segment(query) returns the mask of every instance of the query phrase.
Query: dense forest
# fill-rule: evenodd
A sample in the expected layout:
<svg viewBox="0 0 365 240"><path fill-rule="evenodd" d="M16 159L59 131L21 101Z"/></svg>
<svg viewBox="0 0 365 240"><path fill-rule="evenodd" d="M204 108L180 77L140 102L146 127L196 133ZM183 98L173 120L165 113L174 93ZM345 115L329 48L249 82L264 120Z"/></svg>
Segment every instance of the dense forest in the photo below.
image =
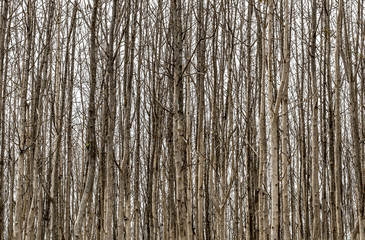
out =
<svg viewBox="0 0 365 240"><path fill-rule="evenodd" d="M325 0L113 0L0 0L0 239L28 240L99 239L192 239L300 240L304 239L365 240L365 1Z"/></svg>

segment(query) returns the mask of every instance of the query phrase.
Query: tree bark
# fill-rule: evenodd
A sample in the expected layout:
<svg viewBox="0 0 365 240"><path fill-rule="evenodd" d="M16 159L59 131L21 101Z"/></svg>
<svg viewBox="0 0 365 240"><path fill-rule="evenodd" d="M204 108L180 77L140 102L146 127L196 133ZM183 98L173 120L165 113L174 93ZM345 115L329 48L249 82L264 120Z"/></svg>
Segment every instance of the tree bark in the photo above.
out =
<svg viewBox="0 0 365 240"><path fill-rule="evenodd" d="M75 239L82 239L82 232L81 232L86 213L86 207L92 194L93 183L94 181L96 158L96 148L95 125L96 112L95 105L96 77L97 70L96 51L96 26L98 10L98 0L93 0L93 6L92 15L90 27L91 32L90 43L90 87L89 100L88 113L87 134L86 139L87 159L89 164L86 181L78 211L76 220L74 228L74 235Z"/></svg>
<svg viewBox="0 0 365 240"><path fill-rule="evenodd" d="M103 239L108 240L113 239L112 223L113 215L113 202L112 200L114 196L113 190L113 186L114 156L114 136L115 132L116 110L116 79L114 71L114 63L115 55L114 51L115 31L116 18L117 18L118 0L113 0L112 15L111 23L109 31L107 62L107 77L106 81L108 82L107 89L106 90L108 93L105 100L107 103L108 108L108 112L106 122L108 123L106 132L108 132L106 141L107 143L107 152L105 168L106 179L106 185L104 190L104 197L103 230Z"/></svg>
<svg viewBox="0 0 365 240"><path fill-rule="evenodd" d="M6 55L5 51L6 45L6 36L8 26L8 18L9 2L8 0L4 0L2 5L0 9L0 15L1 13L0 20L0 129L1 133L0 156L0 239L4 239L5 234L5 228L4 230L5 224L4 218L5 206L5 200L3 191L4 189L4 170L5 160L4 156L5 152L5 100L6 96L5 95L5 91L6 87L4 79L5 67L5 59Z"/></svg>
<svg viewBox="0 0 365 240"><path fill-rule="evenodd" d="M259 125L259 146L260 151L259 168L259 230L259 240L263 240L267 239L267 228L266 219L267 215L266 210L267 201L266 199L268 188L267 190L266 177L267 154L266 133L266 92L265 88L266 84L266 58L262 56L262 62L259 63L261 67L261 73L260 102ZM265 49L266 41L266 24L260 24L263 26L262 33L262 46L261 55L266 57L266 47Z"/></svg>
<svg viewBox="0 0 365 240"><path fill-rule="evenodd" d="M20 132L19 153L17 177L16 182L16 194L15 217L14 236L12 237L16 240L23 238L23 210L25 207L25 203L23 200L23 185L25 182L24 178L25 170L25 165L27 146L27 113L29 107L27 101L28 84L30 73L30 64L32 55L33 37L33 10L33 6L32 2L28 2L27 7L27 16L26 14L28 25L26 31L26 36L27 42L26 53L21 80L21 91L20 116L21 114Z"/></svg>
<svg viewBox="0 0 365 240"><path fill-rule="evenodd" d="M68 176L66 180L66 184L65 197L66 195L65 203L66 207L65 220L66 218L65 227L65 239L70 239L72 235L71 234L71 214L72 206L70 206L73 199L71 196L72 189L71 188L71 175L73 167L73 163L72 159L74 155L73 156L72 149L72 119L73 101L74 73L75 66L76 62L75 63L76 38L75 40L76 34L77 13L78 9L78 2L76 2L73 8L72 18L71 23L69 37L71 38L70 41L72 41L71 48L71 67L69 76L67 97L68 95L68 104L67 124L66 122L67 128L66 132L67 140L67 169L66 171Z"/></svg>
<svg viewBox="0 0 365 240"><path fill-rule="evenodd" d="M343 1L339 0L339 6L337 15L336 30L336 35L335 58L335 93L336 97L335 106L335 188L336 220L336 230L337 228L336 237L337 240L342 240L344 237L343 231L342 208L342 172L341 149L341 119L340 115L341 93L341 84L340 61L340 53L342 46L342 21Z"/></svg>
<svg viewBox="0 0 365 240"><path fill-rule="evenodd" d="M316 0L313 0L312 3L311 42L310 54L311 66L312 95L312 142L311 140L312 148L312 196L313 206L312 239L321 239L320 222L320 214L316 214L320 212L319 191L318 175L319 169L319 153L318 130L318 90L317 86L316 65L316 30L317 24L316 17L317 9Z"/></svg>
<svg viewBox="0 0 365 240"><path fill-rule="evenodd" d="M253 176L255 165L255 160L252 149L253 145L253 135L254 131L253 127L254 123L253 110L253 103L252 84L253 86L252 77L252 71L251 40L252 36L251 30L252 28L253 0L248 1L247 42L247 66L246 89L247 94L246 109L247 113L246 124L246 144L247 172L247 205L246 228L246 239L254 239L255 230L254 217L254 190L253 182L254 176Z"/></svg>
<svg viewBox="0 0 365 240"><path fill-rule="evenodd" d="M360 144L359 122L358 109L358 89L357 79L355 71L359 66L360 62L358 63L354 63L351 56L352 52L350 41L349 30L346 24L346 17L344 21L345 30L344 28L345 36L345 51L341 51L346 73L349 84L350 106L350 113L351 133L352 139L353 159L356 179L357 211L357 216L360 240L365 238L365 192L363 178L361 153ZM359 45L358 41L354 47L359 46ZM360 2L358 6L361 10ZM357 41L361 40L358 36ZM352 206L355 204L349 204Z"/></svg>
<svg viewBox="0 0 365 240"><path fill-rule="evenodd" d="M181 19L182 7L181 0L172 0L171 4L172 10L172 16L173 22L172 26L173 30L173 72L174 78L173 119L173 132L174 152L174 156L176 172L176 193L178 228L178 239L187 239L187 224L186 193L185 189L186 185L186 170L185 147L185 142L184 138L185 134L184 123L184 113L183 104L184 100L183 85L182 53L182 46L183 42L182 35L182 26Z"/></svg>
<svg viewBox="0 0 365 240"><path fill-rule="evenodd" d="M289 162L288 139L289 135L288 126L288 92L289 76L290 58L289 53L290 49L289 42L289 27L290 23L289 12L289 4L288 0L285 0L284 3L285 12L284 29L284 38L283 49L284 53L283 60L283 66L281 78L282 78L282 82L285 82L284 90L283 94L282 103L282 114L283 118L282 123L282 163L283 165L282 170L283 178L282 176L283 186L283 224L284 232L283 239L286 240L292 239L290 237L289 204L289 189Z"/></svg>
<svg viewBox="0 0 365 240"><path fill-rule="evenodd" d="M203 174L205 166L205 133L204 129L205 107L205 103L204 99L205 95L204 87L205 75L205 39L204 10L203 1L200 1L198 7L198 27L197 32L198 30L197 40L198 44L197 57L198 66L197 85L197 107L198 111L197 128L197 145L198 165L197 198L197 239L204 239L204 227L203 216L204 208L203 210L204 197L203 178Z"/></svg>
<svg viewBox="0 0 365 240"><path fill-rule="evenodd" d="M273 28L274 13L273 0L269 1L268 30L268 51L267 55L268 79L268 94L270 117L270 127L271 159L272 164L271 177L271 240L279 240L279 192L278 161L278 141L277 143L278 135L278 127L279 117L277 112L275 109L275 101L273 91L274 84L272 68L273 63L272 59L273 57L272 50L273 34L274 26Z"/></svg>

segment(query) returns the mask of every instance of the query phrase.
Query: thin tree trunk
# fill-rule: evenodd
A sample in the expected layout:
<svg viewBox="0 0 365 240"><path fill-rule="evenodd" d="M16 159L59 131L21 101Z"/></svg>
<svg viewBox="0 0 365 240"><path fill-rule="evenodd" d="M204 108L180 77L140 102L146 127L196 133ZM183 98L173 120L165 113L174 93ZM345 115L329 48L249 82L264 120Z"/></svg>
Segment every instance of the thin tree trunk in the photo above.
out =
<svg viewBox="0 0 365 240"><path fill-rule="evenodd" d="M186 169L185 146L185 142L184 138L185 134L184 123L184 113L183 104L184 100L183 89L183 80L182 57L182 45L183 41L182 36L182 26L181 19L182 7L181 0L172 0L171 5L173 22L172 26L173 42L173 72L174 78L173 119L173 130L174 152L174 156L176 172L176 196L177 208L178 230L177 239L187 239L187 224L186 193L185 189L186 185Z"/></svg>
<svg viewBox="0 0 365 240"><path fill-rule="evenodd" d="M69 205L72 203L71 199L71 175L73 167L72 160L73 156L72 151L72 121L73 99L74 73L75 63L75 56L76 38L75 40L76 32L76 25L77 17L78 3L76 2L73 8L72 18L71 22L70 37L72 42L71 49L71 68L69 76L68 89L67 95L68 97L68 103L67 128L66 132L67 138L67 169L66 171L68 176L66 180L66 189L65 193L66 197L65 201L66 207L65 220L66 218L65 227L65 239L70 239L72 235L71 234L71 214L72 206Z"/></svg>
<svg viewBox="0 0 365 240"><path fill-rule="evenodd" d="M63 200L60 194L61 180L60 176L62 175L62 168L61 147L61 142L63 134L63 121L65 101L66 79L61 77L61 44L60 40L61 8L60 1L58 1L57 7L58 11L57 22L57 28L58 32L57 37L57 42L55 76L55 106L54 115L55 129L56 135L54 144L54 154L52 166L51 189L51 196L53 200L51 206L51 221L52 235L51 235L53 239L59 239L61 236L61 222L59 218L63 215L59 210L59 204L61 205ZM65 66L67 70L68 67L69 59L68 51L67 54L67 58ZM65 78L67 75L66 71Z"/></svg>
<svg viewBox="0 0 365 240"><path fill-rule="evenodd" d="M31 162L33 174L33 195L31 205L28 213L27 220L26 239L30 239L34 238L34 227L36 215L35 214L36 206L42 207L38 205L38 201L41 196L40 188L41 186L40 174L39 167L42 165L38 161L34 163L34 159L39 159L40 146L40 142L37 138L38 134L41 130L41 125L43 121L43 110L42 99L46 86L47 80L42 78L46 77L43 72L48 69L48 61L50 49L51 41L52 26L54 10L54 4L51 3L49 6L49 14L47 22L46 39L46 44L45 42L46 49L42 57L42 60L36 77L34 91L32 94L32 131L30 136L30 140L32 144L30 151L29 157L29 161Z"/></svg>
<svg viewBox="0 0 365 240"><path fill-rule="evenodd" d="M319 186L318 180L319 170L319 153L318 130L318 91L317 87L316 64L316 30L317 26L316 15L317 9L316 0L312 0L312 15L311 38L310 58L311 62L311 71L312 93L312 142L311 140L312 148L312 190L313 212L312 239L321 239L320 223L320 219Z"/></svg>
<svg viewBox="0 0 365 240"><path fill-rule="evenodd" d="M324 40L322 40L323 56L323 63L322 67L323 71L322 79L321 111L321 131L322 153L323 162L322 169L323 167L322 173L322 177L323 181L322 185L323 189L322 200L322 214L323 218L322 223L322 239L328 239L329 235L329 228L328 207L327 209L328 203L327 183L328 169L328 159L329 161L328 152L328 124L326 120L327 106L327 102L326 98L327 94L328 74L328 58L327 58L329 50L327 44L328 39L328 35L327 31L322 31ZM327 5L326 0L322 0L322 8L324 12L322 16L322 23L326 29L327 25Z"/></svg>
<svg viewBox="0 0 365 240"><path fill-rule="evenodd" d="M96 27L98 8L98 0L93 0L93 6L92 15L90 27L91 32L90 45L90 77L91 75L90 84L89 102L88 113L87 134L86 139L87 159L88 157L89 164L86 181L78 211L76 220L74 228L74 235L75 239L82 239L82 232L81 232L86 213L86 206L91 196L92 192L93 185L95 172L96 154L95 120L96 113L95 106L96 77L97 68L96 53Z"/></svg>
<svg viewBox="0 0 365 240"><path fill-rule="evenodd" d="M340 115L341 93L341 84L340 61L340 54L342 43L342 16L343 2L344 1L340 0L339 5L337 16L336 35L335 58L335 93L336 97L335 106L335 187L336 219L336 230L337 228L336 237L337 240L342 240L344 236L343 231L342 208L342 174L341 151L341 119Z"/></svg>
<svg viewBox="0 0 365 240"><path fill-rule="evenodd" d="M272 164L271 177L271 240L279 240L279 192L278 161L278 127L279 117L277 111L275 111L275 101L273 93L274 82L272 68L273 62L272 57L273 59L272 47L273 49L273 34L274 26L273 28L274 13L273 6L274 2L269 0L268 33L268 51L267 56L268 76L269 74L268 83L268 96L270 111L270 125L271 159Z"/></svg>
<svg viewBox="0 0 365 240"><path fill-rule="evenodd" d="M267 150L266 137L266 94L265 90L266 82L266 58L262 56L262 61L259 63L261 67L261 73L260 102L259 125L259 144L260 148L259 171L259 233L259 240L263 240L267 239L266 218L267 217L266 208L267 203L266 202L267 190L268 192L266 181ZM265 49L266 42L265 37L266 29L266 24L260 24L263 26L261 39L262 45L261 55L266 57L266 47Z"/></svg>
<svg viewBox="0 0 365 240"><path fill-rule="evenodd" d="M123 90L120 105L124 107L120 109L120 124L119 137L123 145L119 153L121 160L121 168L119 172L119 195L118 199L119 203L118 219L117 224L118 225L117 234L118 238L124 239L125 237L126 225L128 221L127 216L127 205L129 200L130 184L130 138L130 131L129 126L131 109L130 108L130 97L131 95L128 75L130 66L129 67L130 55L130 24L131 10L132 0L125 1L124 9L125 7L125 13L124 17L125 19L124 54L125 52L123 67L123 78L121 86Z"/></svg>
<svg viewBox="0 0 365 240"><path fill-rule="evenodd" d="M8 166L10 170L9 176L10 182L10 191L9 189L10 197L9 212L14 215L14 205L17 206L13 203L14 201L14 193L15 177L15 165L16 165L14 160L15 158L15 148L11 147L10 143L8 146L9 158L9 162ZM9 240L15 239L14 238L14 221L15 221L14 217L10 217L9 222L9 227L8 232ZM17 117L15 111L13 111L12 118L13 121L16 121ZM10 133L12 138L16 137L15 136L15 128L13 128ZM13 106L15 109L17 106L15 98L14 97ZM12 105L10 105L8 110L12 110ZM9 130L10 128L10 120L9 122Z"/></svg>
<svg viewBox="0 0 365 240"><path fill-rule="evenodd" d="M114 58L115 60L114 45L115 38L114 36L117 13L118 4L118 0L113 0L112 14L112 18L110 27L109 31L108 48L107 71L107 79L108 85L105 87L110 87L106 90L108 93L105 100L108 104L108 115L106 121L108 124L106 131L108 132L106 142L107 140L107 152L105 168L105 173L106 175L104 181L106 181L104 192L103 215L103 239L108 240L113 239L112 225L113 211L113 203L112 199L114 195L113 192L113 177L114 155L114 135L115 131L116 111L116 79L114 71Z"/></svg>
<svg viewBox="0 0 365 240"><path fill-rule="evenodd" d="M204 239L204 229L203 214L204 210L203 208L204 198L203 177L203 173L205 165L205 137L204 126L205 106L204 95L205 65L205 39L204 12L203 1L200 1L198 7L198 30L197 40L199 45L197 52L198 69L197 82L197 107L198 111L197 128L197 145L198 165L197 198L197 239Z"/></svg>
<svg viewBox="0 0 365 240"><path fill-rule="evenodd" d="M132 26L131 41L125 44L130 44L130 48L129 59L127 59L128 63L129 73L127 74L128 78L125 87L126 87L125 91L125 118L124 127L125 125L124 134L124 144L123 157L123 161L125 164L125 170L128 172L125 174L126 180L125 179L126 188L125 197L126 201L125 208L125 228L126 233L125 238L127 239L131 239L131 219L132 221L131 212L131 186L130 181L131 171L129 166L130 158L130 141L131 135L130 131L132 126L131 114L132 100L132 83L134 72L134 58L136 33L137 21L137 12L136 12L138 1L131 1L128 11L130 13L132 13ZM129 18L129 13L127 17Z"/></svg>
<svg viewBox="0 0 365 240"><path fill-rule="evenodd" d="M168 191L170 196L169 201L169 219L170 217L169 226L169 239L171 240L177 238L177 229L176 203L175 199L176 195L176 170L174 160L174 156L173 133L173 114L169 113L167 119L167 140L169 165L169 170ZM172 107L173 105L173 79L169 77L169 101Z"/></svg>
<svg viewBox="0 0 365 240"><path fill-rule="evenodd" d="M326 40L325 38L326 52L325 60L326 64L326 77L328 97L328 128L329 150L328 148L329 156L329 175L331 180L329 183L329 187L330 193L329 191L330 209L330 237L335 240L336 236L336 223L335 200L335 171L334 160L335 158L334 153L335 149L334 144L334 117L332 99L332 91L331 69L330 58L331 54L330 31L331 33L330 26L330 6L328 0L324 0L323 7L324 5L325 25L325 32Z"/></svg>
<svg viewBox="0 0 365 240"><path fill-rule="evenodd" d="M141 157L140 159L141 149L141 86L142 88L141 79L142 55L143 46L142 45L142 39L140 39L139 42L138 59L137 80L136 89L137 87L136 94L136 142L135 163L134 186L135 187L134 198L134 232L133 230L134 239L136 240L140 239L140 217L141 213L140 208L141 204L140 203L140 165ZM142 17L143 1L141 1L139 8L140 13L139 18L139 22L141 25ZM142 27L139 27L139 36L143 35L142 34Z"/></svg>
<svg viewBox="0 0 365 240"><path fill-rule="evenodd" d="M247 176L247 205L246 228L246 240L254 239L255 224L254 223L254 199L253 188L254 190L253 181L253 176L255 164L254 159L252 148L253 138L253 122L254 118L253 113L252 84L252 70L251 41L251 36L253 8L253 1L251 0L248 3L248 11L247 34L247 70L246 87L247 95L246 108L247 114L246 125L246 147L247 169L246 168Z"/></svg>
<svg viewBox="0 0 365 240"><path fill-rule="evenodd" d="M353 157L356 180L357 198L357 215L360 240L365 238L365 192L363 180L362 164L360 144L359 122L358 111L358 94L356 73L354 74L355 69L359 67L358 63L354 64L352 60L352 51L348 32L349 30L346 26L346 21L344 22L345 30L345 47L345 54L342 54L348 81L349 81L350 108L350 115L351 131L352 141ZM358 35L356 46L355 47L359 45L358 42L360 38ZM361 9L360 1L358 7ZM350 204L351 207L355 204ZM358 46L355 51L357 52ZM362 16L359 14L359 18Z"/></svg>
<svg viewBox="0 0 365 240"><path fill-rule="evenodd" d="M167 116L167 132L166 136L167 144L168 166L169 166L168 175L168 182L169 204L168 202L169 210L169 240L176 239L178 236L177 230L176 201L175 202L176 194L176 171L174 159L174 149L173 126L173 113L169 112ZM168 100L170 109L173 109L174 105L174 81L172 73L168 79ZM170 14L169 25L168 42L171 44L173 40L172 38L172 33L173 19L172 14ZM173 48L168 53L166 58L166 62L172 62L174 58ZM167 72L171 72L173 71L171 63L165 67ZM172 8L170 11L172 12Z"/></svg>
<svg viewBox="0 0 365 240"><path fill-rule="evenodd" d="M270 110L270 128L271 150L272 169L271 170L271 211L272 215L271 220L271 239L274 240L279 239L280 234L279 223L280 212L279 211L279 178L278 174L279 170L278 141L279 109L285 87L286 87L288 79L282 78L281 82L278 90L276 91L276 85L274 82L274 78L272 68L273 63L272 60L273 55L272 51L273 37L273 22L274 18L273 5L273 1L270 1L269 6L269 11L268 26L269 30L268 39L268 73L269 77L268 82L268 95ZM272 91L278 92L274 100L274 92Z"/></svg>
<svg viewBox="0 0 365 240"><path fill-rule="evenodd" d="M5 150L5 97L6 99L5 93L6 85L4 79L5 58L7 54L5 53L6 41L5 37L7 32L8 24L8 16L9 2L8 0L4 0L2 5L0 9L0 15L1 13L0 20L0 129L1 133L0 156L0 239L4 239L5 233L5 228L4 230L5 224L4 219L5 205L4 192L3 194L4 184L4 170L5 160L4 156Z"/></svg>
<svg viewBox="0 0 365 240"><path fill-rule="evenodd" d="M282 101L282 113L283 117L282 126L282 162L283 166L282 170L283 178L282 176L283 186L283 222L284 234L283 239L286 240L292 239L290 237L289 206L289 202L288 198L289 192L289 166L288 160L289 156L288 147L288 139L289 135L288 126L288 90L289 76L290 58L289 53L290 49L289 42L289 26L290 22L289 15L289 4L288 0L285 0L284 3L285 12L284 29L284 46L283 67L281 76L282 80L285 84L283 96Z"/></svg>
<svg viewBox="0 0 365 240"><path fill-rule="evenodd" d="M27 103L28 84L30 72L30 63L32 55L33 29L32 2L28 2L27 7L27 16L28 26L26 30L26 37L27 41L26 56L24 62L23 70L21 80L21 94L20 113L21 117L20 128L20 136L19 149L20 149L18 161L18 168L16 183L16 194L15 217L14 236L12 237L16 240L23 238L23 209L25 209L25 203L23 199L23 190L25 167L25 153L27 149L27 112L29 107Z"/></svg>
<svg viewBox="0 0 365 240"><path fill-rule="evenodd" d="M190 64L188 64L185 71L187 76L186 81L186 87L185 116L185 123L186 129L185 133L186 149L187 175L187 229L187 240L193 240L193 214L194 216L193 207L193 173L192 150L192 113L191 115L192 107L192 97L191 84L192 80L191 75L191 68ZM193 29L191 28L188 32L187 50L184 54L184 59L189 59L192 54L192 39ZM192 24L192 15L189 15L186 25ZM198 181L198 172L195 176L195 183L199 182ZM186 9L190 9L191 5L191 1L189 1ZM198 186L196 186L196 193L198 193ZM199 162L198 167L199 169Z"/></svg>

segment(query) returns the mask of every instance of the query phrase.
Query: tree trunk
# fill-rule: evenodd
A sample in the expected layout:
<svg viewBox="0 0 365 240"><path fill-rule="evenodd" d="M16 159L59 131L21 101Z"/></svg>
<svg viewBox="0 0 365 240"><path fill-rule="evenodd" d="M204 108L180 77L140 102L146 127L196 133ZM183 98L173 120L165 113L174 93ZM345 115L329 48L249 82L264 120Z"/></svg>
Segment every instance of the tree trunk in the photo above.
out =
<svg viewBox="0 0 365 240"><path fill-rule="evenodd" d="M176 195L178 227L178 235L177 239L187 239L187 228L186 189L186 169L185 146L185 142L184 138L185 134L184 123L184 112L183 105L184 101L183 84L182 54L182 46L183 42L182 35L182 25L181 21L182 5L180 0L172 0L171 5L173 22L172 26L173 30L173 72L174 78L173 119L173 132L174 152L174 156L176 172Z"/></svg>
<svg viewBox="0 0 365 240"><path fill-rule="evenodd" d="M266 177L267 151L266 136L266 95L265 91L266 81L265 75L266 77L266 58L262 56L262 61L259 63L261 67L261 74L260 101L259 124L259 146L260 151L259 168L259 184L258 182L259 190L259 240L263 240L267 239L266 228L266 219L267 215L266 210L267 201L266 199L268 188L267 190ZM266 24L260 24L263 26L261 40L262 44L261 55L266 57L266 47L265 49L266 42L265 38L266 28Z"/></svg>
<svg viewBox="0 0 365 240"><path fill-rule="evenodd" d="M318 178L319 166L319 153L318 130L318 91L317 87L316 64L316 27L317 29L316 15L317 9L316 0L312 0L312 15L311 38L311 47L310 51L311 69L312 93L312 142L311 140L312 148L312 190L313 212L312 239L321 239L320 223L319 188Z"/></svg>
<svg viewBox="0 0 365 240"><path fill-rule="evenodd" d="M174 149L173 126L173 113L169 112L167 116L167 131L166 136L167 146L168 164L169 168L168 173L168 182L169 204L168 202L169 210L169 238L170 240L178 238L177 228L176 203L175 199L176 197L176 171L174 159ZM168 100L170 109L173 109L174 105L174 81L173 75L168 77L168 95L169 99ZM166 60L166 62L170 62L174 60L173 48L168 53ZM170 15L169 31L172 31L173 21ZM168 65L166 68L166 71L171 72L172 65ZM172 35L168 34L168 41L171 42L171 36Z"/></svg>
<svg viewBox="0 0 365 240"><path fill-rule="evenodd" d="M270 125L271 159L272 164L271 177L271 240L279 240L279 192L278 161L278 131L279 117L277 112L275 109L275 101L273 93L273 86L274 88L273 79L272 67L273 63L272 59L273 55L272 52L273 32L274 28L273 26L274 14L273 1L271 0L269 3L268 30L268 51L267 56L268 76L269 74L268 83L268 96L270 112Z"/></svg>
<svg viewBox="0 0 365 240"><path fill-rule="evenodd" d="M203 205L204 201L203 175L205 164L205 133L204 129L205 107L204 95L205 67L205 39L204 10L203 1L200 1L198 7L198 30L197 40L198 44L197 57L198 68L197 83L197 107L198 111L197 122L197 145L198 165L197 198L197 239L204 239Z"/></svg>
<svg viewBox="0 0 365 240"><path fill-rule="evenodd" d="M67 171L66 185L65 196L66 196L65 203L66 207L65 220L66 218L65 225L65 239L70 239L72 235L71 234L71 214L72 206L70 206L71 202L72 202L73 198L71 198L71 175L73 167L73 163L72 158L73 158L72 149L72 121L73 99L74 74L75 63L76 31L77 13L78 3L76 2L73 8L72 18L71 23L69 37L72 42L71 49L71 68L69 76L67 97L68 95L68 101L67 106L68 104L67 127L66 133L67 139L67 168L66 173Z"/></svg>
<svg viewBox="0 0 365 240"><path fill-rule="evenodd" d="M252 106L254 101L252 95L252 71L251 40L251 36L253 8L253 1L251 0L248 3L248 11L247 34L247 66L246 89L247 94L246 109L247 113L246 124L246 150L247 168L246 172L247 176L247 200L246 233L246 239L250 240L251 239L253 240L255 232L254 215L255 210L254 207L254 188L253 184L255 163L252 149L253 145L254 120L253 111L254 107Z"/></svg>
<svg viewBox="0 0 365 240"><path fill-rule="evenodd" d="M107 123L108 123L106 132L108 132L106 141L107 143L107 152L105 168L106 179L103 181L106 181L104 192L104 201L103 208L104 206L103 221L103 239L108 240L113 239L112 223L113 215L113 200L114 195L113 190L113 175L114 167L114 136L115 132L116 112L116 77L114 71L114 63L115 55L114 51L115 31L115 27L117 15L118 2L117 0L113 0L112 15L111 23L109 31L108 48L107 71L107 81L109 84L105 87L108 87L107 92L106 100L108 108Z"/></svg>
<svg viewBox="0 0 365 240"><path fill-rule="evenodd" d="M90 28L91 30L90 45L90 77L91 75L90 84L89 102L88 111L88 117L86 143L85 143L87 151L87 159L89 164L86 181L78 211L76 220L74 228L74 235L75 239L82 239L82 232L81 232L83 223L86 213L86 207L92 194L93 183L94 181L96 158L96 147L95 124L96 113L95 106L96 77L97 68L96 51L96 27L98 8L98 0L93 0L93 6L92 15Z"/></svg>
<svg viewBox="0 0 365 240"><path fill-rule="evenodd" d="M335 93L336 97L335 106L335 192L336 214L336 230L337 228L336 239L338 240L342 240L344 236L343 232L342 209L342 174L341 151L341 120L340 116L341 92L341 84L340 61L340 54L342 43L342 16L343 2L344 1L340 0L339 5L337 16L336 36L335 57Z"/></svg>
<svg viewBox="0 0 365 240"><path fill-rule="evenodd" d="M142 52L143 48L142 44L142 40L140 38L139 42L138 61L136 92L136 134L136 142L135 161L135 165L134 184L135 188L134 197L134 232L133 230L134 239L136 240L140 239L140 218L141 214L140 205L141 207L140 198L140 166L141 156L140 158L141 150L141 93L142 83L141 78L142 56ZM141 13L143 8L143 1L141 1L138 9ZM139 14L139 21L141 24L142 18L142 14ZM139 35L142 36L142 26L139 29Z"/></svg>
<svg viewBox="0 0 365 240"><path fill-rule="evenodd" d="M8 17L9 1L5 0L2 5L0 9L0 15L1 13L0 20L0 129L1 133L0 156L0 239L4 239L5 234L5 228L4 230L5 224L4 218L5 206L5 201L3 192L4 188L4 170L5 160L4 156L5 150L5 101L6 97L5 95L6 83L4 74L5 72L4 67L5 69L5 58L7 54L5 52L6 43L5 38L7 32L8 26Z"/></svg>
<svg viewBox="0 0 365 240"><path fill-rule="evenodd" d="M289 14L289 4L288 0L285 0L284 3L285 12L284 29L284 46L283 67L281 76L282 80L285 84L283 96L282 101L282 113L283 117L282 126L282 163L283 165L282 169L283 178L282 176L283 186L283 222L284 234L283 239L286 240L292 239L290 237L289 206L289 202L288 198L289 192L289 166L288 160L289 156L288 147L288 139L289 135L288 126L288 90L289 76L290 58L289 53L290 49L289 42L289 27L290 23Z"/></svg>
<svg viewBox="0 0 365 240"><path fill-rule="evenodd" d="M25 207L25 203L23 200L24 196L23 195L23 184L25 184L24 180L25 168L25 162L26 158L25 154L27 149L27 113L29 107L27 101L28 84L30 73L30 64L32 55L33 35L33 18L32 14L33 8L32 2L28 2L27 7L27 16L28 26L26 30L27 47L27 51L24 63L23 69L23 73L21 79L21 94L20 113L21 117L20 128L20 135L19 150L18 167L16 183L16 194L15 217L14 236L12 237L16 240L23 238L23 210Z"/></svg>

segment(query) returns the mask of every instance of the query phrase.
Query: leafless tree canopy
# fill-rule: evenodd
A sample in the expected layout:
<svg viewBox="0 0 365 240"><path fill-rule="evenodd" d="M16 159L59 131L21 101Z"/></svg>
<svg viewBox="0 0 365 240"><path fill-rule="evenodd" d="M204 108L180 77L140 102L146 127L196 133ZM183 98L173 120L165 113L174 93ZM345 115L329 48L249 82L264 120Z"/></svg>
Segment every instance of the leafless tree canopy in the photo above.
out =
<svg viewBox="0 0 365 240"><path fill-rule="evenodd" d="M28 240L99 239L178 239L315 240L320 239L343 240L365 240L365 1L318 0L152 0L0 0L0 239Z"/></svg>

